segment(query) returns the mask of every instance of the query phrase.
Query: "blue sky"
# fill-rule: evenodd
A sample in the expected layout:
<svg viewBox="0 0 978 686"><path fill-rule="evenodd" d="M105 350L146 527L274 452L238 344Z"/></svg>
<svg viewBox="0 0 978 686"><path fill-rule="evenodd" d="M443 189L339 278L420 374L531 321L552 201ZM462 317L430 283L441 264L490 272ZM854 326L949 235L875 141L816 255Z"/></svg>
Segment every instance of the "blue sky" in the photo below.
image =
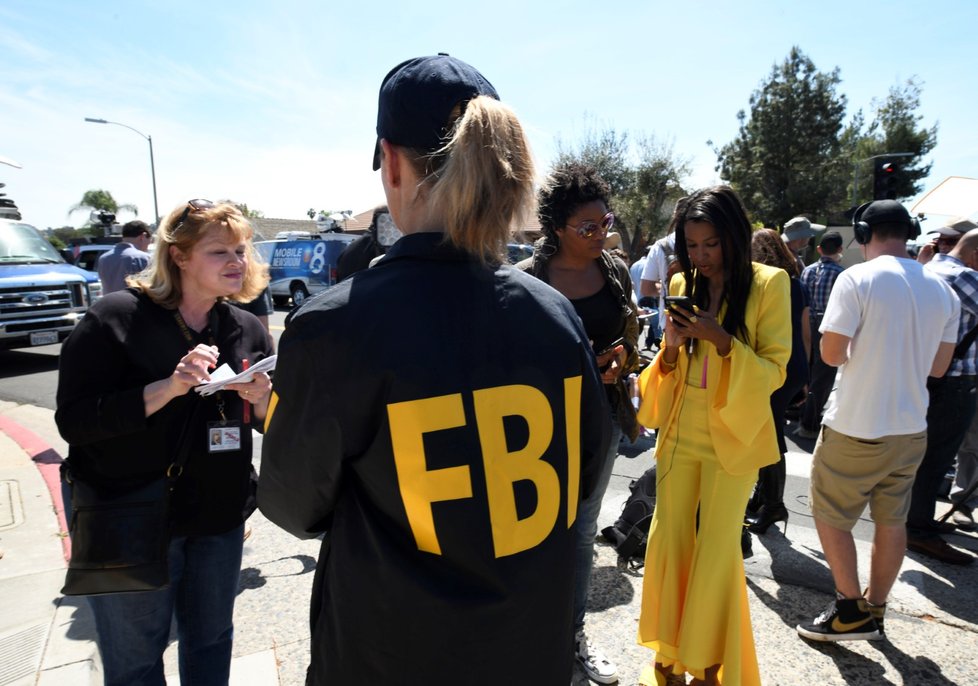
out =
<svg viewBox="0 0 978 686"><path fill-rule="evenodd" d="M231 198L274 217L304 218L307 208L362 211L384 200L379 178L371 169L378 84L389 69L406 58L443 51L476 65L493 83L527 128L541 173L553 157L556 138L572 144L588 127L612 127L636 137L651 134L693 162L692 186L718 182L708 139L722 145L736 136L738 110L747 108L751 93L796 44L825 72L839 66L850 115L861 108L870 120L873 100L884 98L890 88L915 75L923 85L922 112L925 125L940 124L928 189L950 175L978 177L978 96L974 28L978 23L978 3L968 0L798 3L768 0L657 2L483 2L315 2L307 0L185 2L5 0L0 9L0 157L20 162L22 170L0 164L0 178L28 221L41 227L82 224L87 216L67 213L87 189L105 188L120 202L138 205L141 218L150 219L153 207L147 142L125 128L84 123L85 116L121 122L153 137L160 213L194 197Z"/></svg>

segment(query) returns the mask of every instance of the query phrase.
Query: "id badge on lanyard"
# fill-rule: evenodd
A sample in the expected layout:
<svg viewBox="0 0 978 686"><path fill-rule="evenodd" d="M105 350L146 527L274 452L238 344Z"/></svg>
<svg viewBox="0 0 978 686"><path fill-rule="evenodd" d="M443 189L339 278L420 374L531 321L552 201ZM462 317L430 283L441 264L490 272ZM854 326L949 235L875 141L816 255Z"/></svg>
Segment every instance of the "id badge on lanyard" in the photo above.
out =
<svg viewBox="0 0 978 686"><path fill-rule="evenodd" d="M242 446L242 422L235 420L228 420L225 414L225 405L223 397L223 391L219 391L213 395L216 399L218 412L221 418L220 420L207 423L206 439L208 452L212 454L239 451ZM181 331L190 346L195 346L194 337L179 311L175 309L174 316ZM209 343L213 346L217 346L212 333Z"/></svg>

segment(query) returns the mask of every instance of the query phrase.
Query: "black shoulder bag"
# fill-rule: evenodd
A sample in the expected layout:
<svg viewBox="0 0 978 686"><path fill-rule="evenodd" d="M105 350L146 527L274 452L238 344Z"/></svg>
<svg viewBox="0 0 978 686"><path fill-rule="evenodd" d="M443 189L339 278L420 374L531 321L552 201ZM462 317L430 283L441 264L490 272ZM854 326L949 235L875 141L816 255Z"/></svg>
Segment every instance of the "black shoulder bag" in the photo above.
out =
<svg viewBox="0 0 978 686"><path fill-rule="evenodd" d="M176 457L163 475L148 482L105 485L86 483L64 468L62 478L70 485L72 512L69 528L71 541L71 556L62 593L69 596L151 591L165 588L169 585L168 550L171 534L170 501L176 483L189 456L189 447L186 434L199 405L199 398L193 393L189 419L184 423L177 445Z"/></svg>

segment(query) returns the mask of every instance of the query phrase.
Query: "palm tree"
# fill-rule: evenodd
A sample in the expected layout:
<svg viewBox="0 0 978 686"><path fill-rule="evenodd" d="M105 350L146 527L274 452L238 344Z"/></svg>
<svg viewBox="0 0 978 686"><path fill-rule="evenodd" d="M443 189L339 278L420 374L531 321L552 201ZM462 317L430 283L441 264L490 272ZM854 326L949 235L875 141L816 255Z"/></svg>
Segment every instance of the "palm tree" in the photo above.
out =
<svg viewBox="0 0 978 686"><path fill-rule="evenodd" d="M71 208L68 213L69 216L73 213L80 210L96 211L101 210L115 214L121 210L129 211L138 217L138 209L135 205L129 204L121 204L117 203L110 192L105 190L98 189L86 191L83 196L81 202Z"/></svg>

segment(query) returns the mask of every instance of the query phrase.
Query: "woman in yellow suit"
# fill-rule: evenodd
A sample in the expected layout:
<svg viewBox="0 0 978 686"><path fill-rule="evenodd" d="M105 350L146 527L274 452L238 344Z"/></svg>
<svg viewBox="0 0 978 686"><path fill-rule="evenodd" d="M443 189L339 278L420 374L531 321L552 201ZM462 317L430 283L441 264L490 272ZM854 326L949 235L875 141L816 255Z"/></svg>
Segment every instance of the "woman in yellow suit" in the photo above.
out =
<svg viewBox="0 0 978 686"><path fill-rule="evenodd" d="M693 674L693 684L758 685L760 681L750 621L740 541L743 511L760 467L777 462L779 453L769 396L783 384L791 346L789 279L784 271L751 262L751 227L740 199L730 187L720 186L699 191L679 202L673 219L677 255L683 270L670 281L670 295L689 297L693 309L670 309L659 354L639 379L642 399L638 418L646 427L657 428L657 501L647 550L638 641L656 652L655 662L644 670L641 684L685 684L685 671Z"/></svg>

